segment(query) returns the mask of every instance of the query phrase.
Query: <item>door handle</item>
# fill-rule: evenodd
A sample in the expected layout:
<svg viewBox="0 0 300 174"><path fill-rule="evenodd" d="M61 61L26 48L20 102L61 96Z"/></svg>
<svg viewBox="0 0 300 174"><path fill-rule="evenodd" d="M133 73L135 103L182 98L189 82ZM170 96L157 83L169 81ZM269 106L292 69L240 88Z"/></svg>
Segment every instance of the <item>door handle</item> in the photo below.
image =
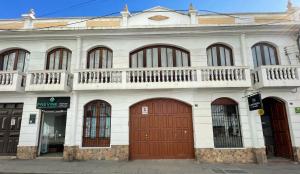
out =
<svg viewBox="0 0 300 174"><path fill-rule="evenodd" d="M187 134L187 130L184 130L184 134Z"/></svg>
<svg viewBox="0 0 300 174"><path fill-rule="evenodd" d="M145 138L148 138L148 134L145 134Z"/></svg>

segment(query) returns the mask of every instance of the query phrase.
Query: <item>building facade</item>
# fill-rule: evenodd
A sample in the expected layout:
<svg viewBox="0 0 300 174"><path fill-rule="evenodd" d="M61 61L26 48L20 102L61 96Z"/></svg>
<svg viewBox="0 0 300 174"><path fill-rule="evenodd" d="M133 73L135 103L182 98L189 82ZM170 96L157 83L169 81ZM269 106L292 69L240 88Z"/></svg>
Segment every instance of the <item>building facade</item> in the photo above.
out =
<svg viewBox="0 0 300 174"><path fill-rule="evenodd" d="M0 20L0 155L15 155L20 159L33 159L39 156L56 156L61 154L65 160L87 160L91 159L104 160L165 159L195 159L205 162L265 163L270 158L281 157L296 161L300 161L300 93L297 89L300 85L300 64L298 41L300 10L290 4L287 11L279 13L250 13L223 15L219 14L202 14L191 6L187 12L178 12L161 7L157 7L138 13L131 14L126 6L120 16L91 18L66 18L44 19L35 18L33 11L24 15L22 20ZM249 111L248 97L256 94L261 94L263 109L259 111Z"/></svg>

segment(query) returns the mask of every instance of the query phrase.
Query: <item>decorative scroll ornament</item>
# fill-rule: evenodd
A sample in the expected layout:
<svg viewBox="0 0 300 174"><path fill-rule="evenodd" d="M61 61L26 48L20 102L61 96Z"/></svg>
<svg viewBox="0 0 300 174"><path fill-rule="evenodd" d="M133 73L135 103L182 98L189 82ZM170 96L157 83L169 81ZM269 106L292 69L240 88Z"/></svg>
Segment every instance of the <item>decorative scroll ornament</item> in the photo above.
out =
<svg viewBox="0 0 300 174"><path fill-rule="evenodd" d="M158 15L150 17L148 19L156 21L161 21L169 19L169 17L161 15Z"/></svg>

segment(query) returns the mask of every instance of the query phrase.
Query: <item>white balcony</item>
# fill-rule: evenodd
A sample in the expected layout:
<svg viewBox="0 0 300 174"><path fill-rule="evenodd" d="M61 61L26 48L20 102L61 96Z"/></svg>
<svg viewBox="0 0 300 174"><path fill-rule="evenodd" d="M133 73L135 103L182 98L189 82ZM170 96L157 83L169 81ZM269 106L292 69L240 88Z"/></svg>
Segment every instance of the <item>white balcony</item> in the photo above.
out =
<svg viewBox="0 0 300 174"><path fill-rule="evenodd" d="M0 92L24 92L25 80L25 76L23 73L16 71L1 71L0 74Z"/></svg>
<svg viewBox="0 0 300 174"><path fill-rule="evenodd" d="M64 70L42 70L38 71L32 71L28 72L25 91L32 92L42 92L44 91L49 92L53 91L60 92L67 92L71 90L72 88L72 75L68 72Z"/></svg>
<svg viewBox="0 0 300 174"><path fill-rule="evenodd" d="M293 66L289 65L287 66L281 65L283 66L277 65L270 65L268 66L262 66L252 71L252 80L255 88L276 87L288 87L292 88L296 87L300 87L300 66Z"/></svg>
<svg viewBox="0 0 300 174"><path fill-rule="evenodd" d="M120 89L158 89L181 88L228 88L230 87L247 88L251 86L250 72L248 68L244 67L204 67L172 68L162 68L151 68L129 69L101 69L83 70L79 70L74 73L74 81L73 90L97 90Z"/></svg>

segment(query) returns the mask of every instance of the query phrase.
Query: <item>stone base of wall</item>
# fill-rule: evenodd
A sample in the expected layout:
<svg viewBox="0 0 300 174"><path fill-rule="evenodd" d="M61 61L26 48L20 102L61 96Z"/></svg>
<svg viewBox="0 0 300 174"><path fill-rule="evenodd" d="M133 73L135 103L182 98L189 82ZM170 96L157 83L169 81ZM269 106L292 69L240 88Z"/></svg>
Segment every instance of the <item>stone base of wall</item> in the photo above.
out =
<svg viewBox="0 0 300 174"><path fill-rule="evenodd" d="M199 162L218 163L258 163L262 164L267 162L266 154L264 148L258 149L251 149L253 148L245 149L223 149L203 148L198 148L196 149L195 150L195 154L196 158Z"/></svg>
<svg viewBox="0 0 300 174"><path fill-rule="evenodd" d="M109 148L80 148L77 146L65 146L64 149L64 154L63 156L65 160L128 160L129 154L129 146L127 145L113 145Z"/></svg>
<svg viewBox="0 0 300 174"><path fill-rule="evenodd" d="M254 148L253 151L255 153L256 159L256 163L261 164L266 164L268 162L267 158L266 149L264 148Z"/></svg>
<svg viewBox="0 0 300 174"><path fill-rule="evenodd" d="M37 155L37 146L20 146L18 147L17 148L17 158L20 159L35 159Z"/></svg>
<svg viewBox="0 0 300 174"><path fill-rule="evenodd" d="M293 147L293 149L294 161L299 162L300 162L300 147Z"/></svg>

